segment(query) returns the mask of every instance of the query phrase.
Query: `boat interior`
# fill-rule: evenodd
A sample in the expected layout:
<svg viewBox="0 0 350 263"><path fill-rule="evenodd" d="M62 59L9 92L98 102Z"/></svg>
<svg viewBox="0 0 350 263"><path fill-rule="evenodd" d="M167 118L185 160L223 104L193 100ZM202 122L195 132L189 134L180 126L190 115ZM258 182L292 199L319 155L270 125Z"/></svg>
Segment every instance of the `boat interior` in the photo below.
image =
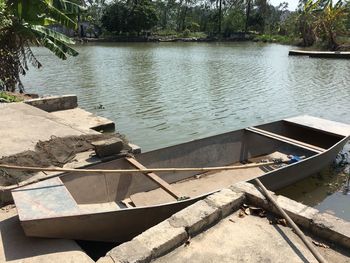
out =
<svg viewBox="0 0 350 263"><path fill-rule="evenodd" d="M345 137L293 123L284 120L259 126L252 127L186 143L140 154L135 156L111 161L88 167L92 169L129 169L156 168L209 167L235 165L245 166L250 163L259 163L277 159L288 160L291 155L306 159L326 151ZM98 174L68 173L58 178L63 184L65 189L74 200L83 214L118 210L122 209L157 205L200 196L220 189L241 181L247 181L288 165L283 163L233 170L203 172L174 172L144 173L138 172L130 173Z"/></svg>
<svg viewBox="0 0 350 263"><path fill-rule="evenodd" d="M328 152L347 137L320 129L311 128L296 123L283 120L272 123L243 129L189 142L98 164L87 167L85 169L132 169L137 170L147 168L195 168L225 166L242 166L242 169L213 171L207 172L200 171L154 172L144 173L140 172L116 173L68 173L11 191L19 213L20 221L79 215L85 215L137 208L145 208L167 204L178 204L182 202L193 202L194 198L200 198L237 182L248 181L258 177L268 182L271 178L274 184L282 175L286 176L287 170L298 169L311 161L311 157L322 156ZM295 156L301 159L297 164L265 162L275 159L289 160L290 156ZM294 179L287 174L288 180Z"/></svg>

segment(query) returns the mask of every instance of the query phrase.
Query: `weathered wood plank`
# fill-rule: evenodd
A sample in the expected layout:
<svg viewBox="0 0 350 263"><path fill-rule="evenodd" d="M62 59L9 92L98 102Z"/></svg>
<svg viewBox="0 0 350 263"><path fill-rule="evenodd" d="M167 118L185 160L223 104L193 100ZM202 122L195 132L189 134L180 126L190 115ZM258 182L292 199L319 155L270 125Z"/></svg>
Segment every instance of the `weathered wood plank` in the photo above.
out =
<svg viewBox="0 0 350 263"><path fill-rule="evenodd" d="M181 196L181 194L176 193L176 192L170 184L169 184L153 172L148 172L150 173L142 173L144 174L150 179L157 184L164 190L176 199L179 199ZM146 169L146 167L144 166L135 159L130 157L126 157L126 160L134 166L139 169Z"/></svg>
<svg viewBox="0 0 350 263"><path fill-rule="evenodd" d="M318 153L322 153L323 152L327 150L314 145L309 144L296 140L280 135L270 132L260 129L253 127L248 127L250 128L246 128L246 130L264 136L274 139L290 144Z"/></svg>

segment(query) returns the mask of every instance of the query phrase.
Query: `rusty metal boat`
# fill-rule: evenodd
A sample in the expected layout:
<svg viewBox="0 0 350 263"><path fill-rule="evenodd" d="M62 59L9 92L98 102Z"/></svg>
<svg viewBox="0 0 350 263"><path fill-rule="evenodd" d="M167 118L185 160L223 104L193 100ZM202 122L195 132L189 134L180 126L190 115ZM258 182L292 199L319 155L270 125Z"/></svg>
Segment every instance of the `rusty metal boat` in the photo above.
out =
<svg viewBox="0 0 350 263"><path fill-rule="evenodd" d="M185 171L181 172L143 173L138 172L122 173L65 173L60 176L13 190L12 194L18 211L19 218L26 235L38 237L62 238L111 242L121 242L129 240L143 231L167 218L171 215L214 192L240 181L250 181L258 176L269 190L275 190L293 183L319 171L333 161L350 137L350 125L339 123L309 116L300 116L247 128L144 153L91 166L85 169L132 169L178 167L209 167L235 165L244 165L251 163L260 163L265 160L286 159L290 155L300 157L299 161L287 164L270 164L243 169L206 172Z"/></svg>

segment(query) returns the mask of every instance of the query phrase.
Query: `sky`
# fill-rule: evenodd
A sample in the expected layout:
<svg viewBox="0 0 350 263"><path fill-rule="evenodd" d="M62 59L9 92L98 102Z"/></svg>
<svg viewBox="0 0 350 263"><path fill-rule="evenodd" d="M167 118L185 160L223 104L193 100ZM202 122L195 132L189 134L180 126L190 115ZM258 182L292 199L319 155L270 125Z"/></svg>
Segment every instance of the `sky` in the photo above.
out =
<svg viewBox="0 0 350 263"><path fill-rule="evenodd" d="M270 0L270 3L275 6L279 6L278 5L283 2L287 2L288 4L288 9L292 11L294 11L297 7L299 1L297 0Z"/></svg>

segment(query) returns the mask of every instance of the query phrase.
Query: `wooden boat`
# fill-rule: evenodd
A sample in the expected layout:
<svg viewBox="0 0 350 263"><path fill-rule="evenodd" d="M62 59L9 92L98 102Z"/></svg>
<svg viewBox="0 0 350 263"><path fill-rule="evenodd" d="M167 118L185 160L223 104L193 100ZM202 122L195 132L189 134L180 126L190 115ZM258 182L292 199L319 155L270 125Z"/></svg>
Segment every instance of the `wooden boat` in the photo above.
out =
<svg viewBox="0 0 350 263"><path fill-rule="evenodd" d="M350 52L342 51L318 51L298 50L290 50L289 52L289 56L307 56L311 58L326 58L345 59L350 59Z"/></svg>
<svg viewBox="0 0 350 263"><path fill-rule="evenodd" d="M241 181L249 181L257 177L271 190L275 190L295 182L323 168L333 160L349 138L350 125L330 121L308 116L301 116L226 133L173 146L136 155L134 158L123 158L92 166L87 169L115 169L181 167L204 167L223 166L235 164L244 166L246 162L259 162L264 159L285 158L289 155L305 157L300 161L285 165L277 164L233 170L209 172L172 172L143 174L138 172L130 173L99 174L92 172L88 174L78 173L69 173L34 184L13 190L12 193L24 231L28 236L118 242L129 240L143 231L169 217L176 212L218 190ZM179 198L186 195L189 199Z"/></svg>

